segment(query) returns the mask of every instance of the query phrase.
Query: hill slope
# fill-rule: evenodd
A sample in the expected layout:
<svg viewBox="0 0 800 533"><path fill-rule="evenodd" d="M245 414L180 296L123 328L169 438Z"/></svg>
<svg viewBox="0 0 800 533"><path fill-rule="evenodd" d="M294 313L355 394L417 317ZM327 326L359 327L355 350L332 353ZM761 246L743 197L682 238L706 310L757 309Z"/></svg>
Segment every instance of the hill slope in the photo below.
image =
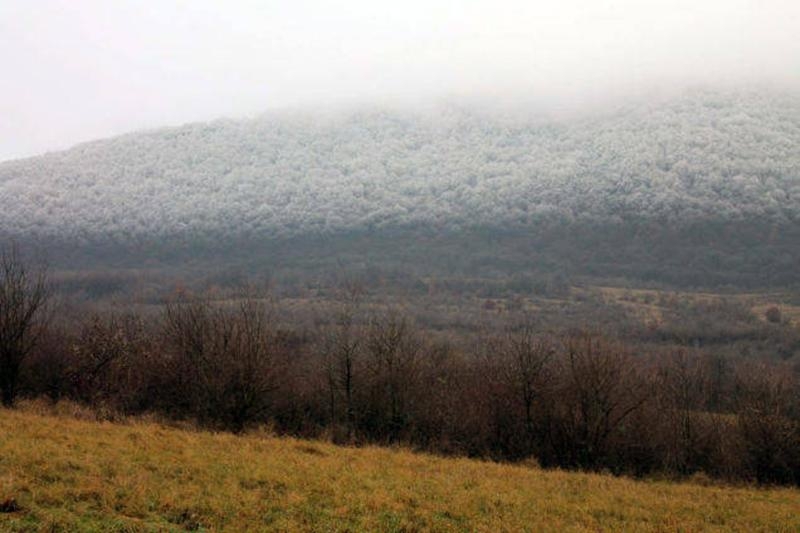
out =
<svg viewBox="0 0 800 533"><path fill-rule="evenodd" d="M450 228L485 226L526 227L541 220L620 220L643 217L676 224L699 218L729 221L757 218L777 223L800 221L800 97L776 94L692 92L666 103L634 106L593 118L553 121L445 106L429 113L374 111L328 116L275 114L249 121L221 121L133 134L77 146L64 152L0 164L0 226L10 233L34 233L61 237L121 239L186 232L203 235L293 235L391 226L432 225Z"/></svg>
<svg viewBox="0 0 800 533"><path fill-rule="evenodd" d="M280 438L187 432L146 423L116 425L4 410L0 412L0 500L14 498L22 510L0 514L0 530L25 532L33 529L81 531L86 530L164 531L209 528L214 530L347 531L522 531L675 530L788 531L800 529L800 492L788 489L768 490L635 481L598 475L542 471L538 469L436 457L370 447L358 449Z"/></svg>
<svg viewBox="0 0 800 533"><path fill-rule="evenodd" d="M68 151L0 164L0 233L5 236L62 245L71 252L78 248L124 251L141 260L143 250L160 259L183 249L189 256L208 249L218 256L226 247L250 258L284 253L275 244L290 242L313 251L321 242L334 243L333 252L364 254L349 248L353 235L370 241L364 249L375 252L383 242L400 238L416 243L421 236L453 242L474 242L478 233L500 241L501 249L483 255L508 259L513 268L548 262L582 274L630 275L621 265L643 261L634 274L659 279L669 275L659 270L666 261L698 278L712 269L763 280L795 279L800 235L800 96L778 93L691 91L669 101L632 105L604 115L548 121L521 111L515 114L446 105L426 112L376 110L326 115L275 113L254 120L213 122L132 134L80 145ZM467 245L454 262L471 261L481 247ZM547 250L547 258L524 253L530 249ZM441 248L442 242L433 242L431 253Z"/></svg>

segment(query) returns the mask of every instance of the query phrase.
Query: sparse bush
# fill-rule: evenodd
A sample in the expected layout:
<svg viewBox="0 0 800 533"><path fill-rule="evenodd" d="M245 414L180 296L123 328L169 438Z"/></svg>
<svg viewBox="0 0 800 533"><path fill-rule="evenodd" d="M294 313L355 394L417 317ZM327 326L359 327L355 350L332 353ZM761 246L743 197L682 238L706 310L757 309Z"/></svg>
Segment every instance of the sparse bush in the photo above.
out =
<svg viewBox="0 0 800 533"><path fill-rule="evenodd" d="M782 315L780 309L776 306L770 306L765 312L765 317L768 322L773 323L780 323L782 319Z"/></svg>
<svg viewBox="0 0 800 533"><path fill-rule="evenodd" d="M42 332L22 367L19 389L32 396L47 396L53 404L105 419L140 413L237 432L266 423L275 432L357 443L399 443L436 452L536 463L548 467L579 468L633 475L691 476L699 471L716 478L789 484L800 481L800 407L797 381L789 364L767 359L756 364L744 359L684 348L674 351L650 343L643 354L616 337L580 332L546 334L541 312L519 321L503 313L488 313L484 328L454 334L425 329L398 308L372 308L350 293L332 314L320 317L316 328L303 329L294 315L280 316L275 307L255 298L219 301L191 296L188 292L148 316L99 310ZM770 329L737 308L733 314L750 325ZM594 302L587 302L589 314L598 312ZM734 309L721 305L716 311L726 313Z"/></svg>
<svg viewBox="0 0 800 533"><path fill-rule="evenodd" d="M246 426L264 415L270 403L270 395L276 390L285 352L280 332L275 329L262 301L247 299L231 306L213 304L206 300L197 299L186 303L171 303L166 306L164 316L165 342L172 358L175 390L185 398L184 408L191 414L209 423L218 424L235 432L241 432Z"/></svg>
<svg viewBox="0 0 800 533"><path fill-rule="evenodd" d="M555 436L557 440L555 452L563 464L591 468L619 466L608 463L612 453L612 444L622 436L624 425L635 411L640 408L650 396L650 392L631 353L625 345L597 336L584 333L566 339L558 367L559 382L555 404L556 429Z"/></svg>
<svg viewBox="0 0 800 533"><path fill-rule="evenodd" d="M371 381L371 393L364 423L379 435L393 441L398 440L410 426L412 413L414 409L415 391L414 385L418 377L422 356L422 341L408 317L394 311L372 317L366 336L367 365Z"/></svg>

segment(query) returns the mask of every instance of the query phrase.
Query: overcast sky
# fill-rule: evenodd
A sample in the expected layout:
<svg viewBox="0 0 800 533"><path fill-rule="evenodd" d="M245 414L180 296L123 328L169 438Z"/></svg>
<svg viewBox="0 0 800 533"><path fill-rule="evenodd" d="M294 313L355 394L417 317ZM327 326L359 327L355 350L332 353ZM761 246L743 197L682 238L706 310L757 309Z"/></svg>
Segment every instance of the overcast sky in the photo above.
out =
<svg viewBox="0 0 800 533"><path fill-rule="evenodd" d="M243 116L274 108L342 105L396 101L410 102L482 95L500 100L521 96L546 102L590 102L609 95L639 94L660 86L743 82L796 83L800 77L800 0L459 0L348 1L294 0L276 1L0 0L0 161L66 147L78 142L141 128L228 116Z"/></svg>

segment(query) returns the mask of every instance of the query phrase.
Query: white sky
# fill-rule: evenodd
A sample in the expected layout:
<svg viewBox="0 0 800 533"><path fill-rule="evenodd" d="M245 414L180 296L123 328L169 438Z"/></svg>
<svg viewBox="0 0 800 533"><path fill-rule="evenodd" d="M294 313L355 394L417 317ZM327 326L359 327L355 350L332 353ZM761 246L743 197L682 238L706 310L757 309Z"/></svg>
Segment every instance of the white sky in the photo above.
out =
<svg viewBox="0 0 800 533"><path fill-rule="evenodd" d="M795 85L800 79L800 0L460 0L347 1L293 0L280 1L0 0L0 160L30 155L129 130L225 116L242 116L274 108L402 101L414 102L461 96L512 99L520 95L543 102L587 102L613 95L642 94L657 87L704 83L765 82Z"/></svg>

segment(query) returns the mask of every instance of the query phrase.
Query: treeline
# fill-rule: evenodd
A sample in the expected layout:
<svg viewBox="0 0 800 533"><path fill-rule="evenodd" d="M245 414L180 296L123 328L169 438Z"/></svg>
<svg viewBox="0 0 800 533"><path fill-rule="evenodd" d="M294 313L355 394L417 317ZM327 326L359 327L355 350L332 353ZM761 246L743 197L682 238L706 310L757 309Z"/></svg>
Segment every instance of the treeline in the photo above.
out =
<svg viewBox="0 0 800 533"><path fill-rule="evenodd" d="M110 414L158 413L168 419L193 421L204 427L237 432L265 423L280 433L350 443L397 443L428 451L514 461L534 460L544 466L608 471L618 474L684 476L699 473L728 480L800 484L800 389L796 369L775 361L738 361L680 350L643 354L612 338L588 331L547 334L522 317L495 331L484 331L470 339L443 338L416 326L414 320L399 309L369 310L352 291L312 327L286 328L269 300L249 297L221 302L199 297L174 298L153 314L103 312L72 321L70 326L46 318L46 291L41 278L6 260L0 303L0 369L4 404L11 406L19 395L73 400Z"/></svg>
<svg viewBox="0 0 800 533"><path fill-rule="evenodd" d="M30 249L46 249L58 260L53 266L69 274L61 278L65 290L82 291L95 298L137 289L148 278L148 285L158 285L170 278L199 283L206 282L239 287L246 278L261 277L268 273L283 287L308 284L312 280L336 278L347 264L346 276L377 284L387 281L411 291L424 290L424 279L448 279L453 286L473 291L498 291L536 294L559 293L561 281L584 279L600 285L617 284L622 280L653 286L688 289L758 290L800 287L800 248L800 223L777 224L755 217L738 220L695 219L676 226L641 216L613 222L554 221L523 229L471 225L453 231L425 225L350 231L276 239L251 236L242 238L218 235L204 243L192 232L171 237L130 240L118 244L95 242L78 247L70 240L24 237ZM491 287L480 281L492 280ZM0 242L5 237L0 227Z"/></svg>

